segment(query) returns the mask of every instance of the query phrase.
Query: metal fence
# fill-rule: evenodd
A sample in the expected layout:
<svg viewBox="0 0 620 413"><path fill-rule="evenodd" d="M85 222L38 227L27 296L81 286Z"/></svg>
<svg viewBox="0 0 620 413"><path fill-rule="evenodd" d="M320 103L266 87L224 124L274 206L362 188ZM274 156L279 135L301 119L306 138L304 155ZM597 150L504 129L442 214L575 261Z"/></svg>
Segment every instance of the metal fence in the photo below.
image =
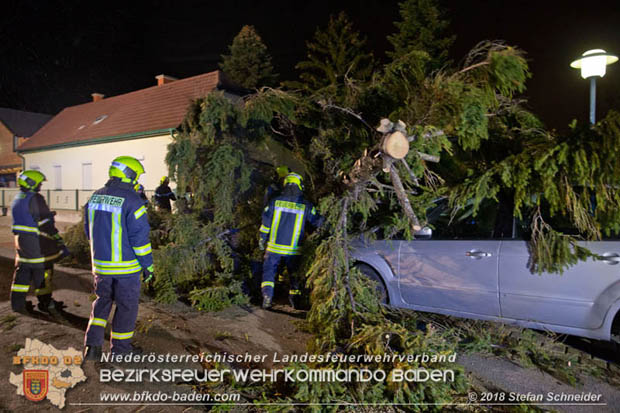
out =
<svg viewBox="0 0 620 413"><path fill-rule="evenodd" d="M83 205L86 204L91 195L93 194L94 190L79 190L42 190L41 193L45 198L50 209L53 210L80 210ZM13 200L20 190L16 188L0 188L1 193L0 198L1 203L0 207L7 208L11 206ZM151 199L155 191L153 190L147 190L145 193L148 199Z"/></svg>

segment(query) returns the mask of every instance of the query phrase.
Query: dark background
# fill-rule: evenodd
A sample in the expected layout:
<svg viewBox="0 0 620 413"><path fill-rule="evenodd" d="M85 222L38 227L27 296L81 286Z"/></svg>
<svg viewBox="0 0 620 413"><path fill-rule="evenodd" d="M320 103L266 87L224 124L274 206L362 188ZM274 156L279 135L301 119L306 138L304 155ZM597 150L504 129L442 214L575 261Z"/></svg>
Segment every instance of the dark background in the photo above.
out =
<svg viewBox="0 0 620 413"><path fill-rule="evenodd" d="M338 1L317 0L306 2L291 0L170 1L166 0L115 2L105 1L55 1L9 0L0 3L0 106L55 115L64 107L91 101L90 93L97 92L112 96L155 85L154 76L162 73L181 78L216 70L222 54L243 25L253 24L268 47L282 80L296 78L294 65L305 57L305 42L311 38L317 26L325 26L330 15L345 10L356 26L368 39L368 45L380 59L390 47L385 37L396 30L392 23L399 19L397 1L374 0ZM583 2L576 5L565 1L520 1L478 0L473 1L441 1L451 22L450 33L458 36L450 52L454 61L459 62L471 47L483 39L501 39L526 51L533 77L528 83L529 107L537 113L548 126L562 130L574 117L587 122L589 84L568 64L587 49L600 48L620 55L620 1ZM620 109L620 63L608 67L608 74L598 81L597 114L599 119L611 108Z"/></svg>

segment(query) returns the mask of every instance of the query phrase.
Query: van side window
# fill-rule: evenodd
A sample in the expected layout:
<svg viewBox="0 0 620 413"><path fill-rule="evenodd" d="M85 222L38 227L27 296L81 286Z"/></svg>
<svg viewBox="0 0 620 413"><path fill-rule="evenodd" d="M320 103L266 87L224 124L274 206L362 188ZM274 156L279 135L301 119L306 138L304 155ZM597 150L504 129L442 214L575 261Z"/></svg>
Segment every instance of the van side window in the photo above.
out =
<svg viewBox="0 0 620 413"><path fill-rule="evenodd" d="M455 216L451 216L451 212L445 203L440 213L433 211L434 215L436 219L430 223L433 229L432 239L437 240L478 239L493 239L498 213L498 203L492 200L489 201L483 201L475 217L473 215L473 203L469 203L456 212Z"/></svg>

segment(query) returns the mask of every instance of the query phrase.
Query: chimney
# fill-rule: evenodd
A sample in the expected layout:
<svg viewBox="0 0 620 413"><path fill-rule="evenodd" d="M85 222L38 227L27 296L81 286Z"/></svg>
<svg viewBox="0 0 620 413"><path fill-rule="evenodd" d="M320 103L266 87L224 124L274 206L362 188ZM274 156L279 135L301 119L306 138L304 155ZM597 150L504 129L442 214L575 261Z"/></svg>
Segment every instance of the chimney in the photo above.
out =
<svg viewBox="0 0 620 413"><path fill-rule="evenodd" d="M92 93L91 95L93 100L91 101L95 102L103 100L105 95L100 93Z"/></svg>
<svg viewBox="0 0 620 413"><path fill-rule="evenodd" d="M157 79L157 86L162 86L162 85L170 83L178 79L174 77L163 74L161 74L154 77Z"/></svg>

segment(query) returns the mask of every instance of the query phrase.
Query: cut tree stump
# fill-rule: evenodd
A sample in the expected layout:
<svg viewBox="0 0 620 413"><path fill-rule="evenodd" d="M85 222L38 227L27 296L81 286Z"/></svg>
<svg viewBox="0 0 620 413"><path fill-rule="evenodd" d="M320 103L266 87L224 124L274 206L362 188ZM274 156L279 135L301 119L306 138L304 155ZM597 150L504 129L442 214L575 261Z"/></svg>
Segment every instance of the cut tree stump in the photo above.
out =
<svg viewBox="0 0 620 413"><path fill-rule="evenodd" d="M395 159L402 159L406 156L409 151L409 141L406 135L400 131L396 131L385 136L383 143L383 151Z"/></svg>

